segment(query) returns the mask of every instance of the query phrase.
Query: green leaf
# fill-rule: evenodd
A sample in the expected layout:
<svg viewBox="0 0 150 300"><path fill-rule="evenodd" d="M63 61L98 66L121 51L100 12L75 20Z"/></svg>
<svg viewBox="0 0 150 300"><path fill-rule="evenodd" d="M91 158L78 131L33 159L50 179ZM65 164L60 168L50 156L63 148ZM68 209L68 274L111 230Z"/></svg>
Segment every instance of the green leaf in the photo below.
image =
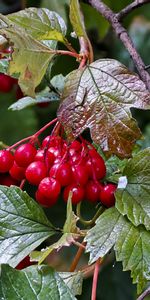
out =
<svg viewBox="0 0 150 300"><path fill-rule="evenodd" d="M73 295L81 295L82 291L83 276L82 272L78 271L80 272L59 272L59 276L62 278L65 283L69 288L72 292Z"/></svg>
<svg viewBox="0 0 150 300"><path fill-rule="evenodd" d="M14 103L9 107L9 110L15 111L17 110L21 110L27 107L33 106L38 104L39 103L45 103L54 101L58 101L59 99L59 95L53 92L44 92L46 93L41 93L37 94L35 98L29 97L24 97L20 99Z"/></svg>
<svg viewBox="0 0 150 300"><path fill-rule="evenodd" d="M46 239L56 233L56 231L52 224L47 219L41 207L31 198L30 198L26 192L24 192L17 187L10 187L0 186L0 263L8 263L14 267L25 257L34 249L42 243Z"/></svg>
<svg viewBox="0 0 150 300"><path fill-rule="evenodd" d="M114 154L120 157L130 157L131 155L133 145L140 136L141 134L136 122L131 115L130 108L132 107L144 109L150 109L150 94L146 89L145 84L141 81L137 75L131 73L126 67L115 60L111 59L101 59L94 62L85 68L73 71L66 78L66 82L62 98L62 103L58 111L58 117L60 121L64 126L69 139L72 140L81 134L86 128L90 129L92 138L95 143L100 145L103 151L108 155Z"/></svg>
<svg viewBox="0 0 150 300"><path fill-rule="evenodd" d="M106 254L107 254L109 250L113 247L124 225L124 217L118 212L116 208L112 208L108 209L97 219L96 224L93 228L89 230L86 237L85 236L85 240L87 243L86 248L86 252L90 252L90 263L91 263L95 262L98 258L102 257Z"/></svg>
<svg viewBox="0 0 150 300"><path fill-rule="evenodd" d="M41 252L33 251L34 252L30 254L32 260L35 260L39 262L40 265L50 253L54 250L59 250L64 246L69 246L77 239L81 236L80 230L76 225L78 219L76 215L74 213L72 209L71 196L70 194L70 196L67 203L67 214L65 223L62 231L63 233L63 234L59 240L55 243L45 249L42 249Z"/></svg>
<svg viewBox="0 0 150 300"><path fill-rule="evenodd" d="M40 40L56 40L61 42L65 42L66 26L63 19L55 12L49 10L45 8L37 8L31 7L33 8L28 8L24 10L19 11L19 12L8 15L8 19L12 22L20 27L24 28L28 34L29 34L34 38Z"/></svg>
<svg viewBox="0 0 150 300"><path fill-rule="evenodd" d="M150 148L148 148L142 151L141 151L132 158L128 162L123 172L123 176L127 176L127 184L126 188L117 190L115 196L116 194L116 206L119 211L122 215L127 215L128 219L136 226L141 225L139 224L144 224L147 230L150 230Z"/></svg>
<svg viewBox="0 0 150 300"><path fill-rule="evenodd" d="M116 257L117 261L122 261L123 265L123 270L125 271L130 270L131 272L131 276L133 279L133 283L137 283L137 292L141 294L142 291L146 286L147 281L150 281L150 242L149 244L150 237L150 233L145 230L144 226L140 226L136 227L125 218L124 217L125 222L121 232L115 246Z"/></svg>
<svg viewBox="0 0 150 300"><path fill-rule="evenodd" d="M0 288L0 298L4 300L13 300L11 299L19 300L23 299L26 300L30 299L31 300L47 300L51 299L56 300L74 300L76 299L72 293L58 273L48 266L35 266L29 267L21 271L16 270L7 265L2 265L1 273Z"/></svg>
<svg viewBox="0 0 150 300"><path fill-rule="evenodd" d="M103 257L108 253L110 249L114 246L117 261L122 261L124 271L131 270L131 276L133 279L133 283L137 283L138 287L138 293L140 293L150 279L150 242L149 244L150 236L150 232L146 231L145 227L141 225L136 227L125 217L120 214L115 207L113 207L106 210L98 219L95 226L91 229L89 231L85 239L87 242L86 251L90 253L90 263L95 262L98 258Z"/></svg>
<svg viewBox="0 0 150 300"><path fill-rule="evenodd" d="M21 28L16 25L9 24L8 18L3 16L3 18L8 26L0 29L0 34L4 35L8 39L13 43L13 47L14 51L13 52L11 62L10 60L9 65L8 72L10 76L16 73L19 73L19 84L24 94L34 97L35 95L34 91L41 81L45 73L48 66L54 55L49 48L45 45L34 39L28 34L26 33L25 29Z"/></svg>
<svg viewBox="0 0 150 300"><path fill-rule="evenodd" d="M87 40L87 36L84 25L81 14L80 10L79 1L77 0L70 0L70 20L72 24L73 28L75 32L78 37L85 37Z"/></svg>
<svg viewBox="0 0 150 300"><path fill-rule="evenodd" d="M8 66L9 64L8 65L8 60L6 59L0 59L0 73L7 73Z"/></svg>

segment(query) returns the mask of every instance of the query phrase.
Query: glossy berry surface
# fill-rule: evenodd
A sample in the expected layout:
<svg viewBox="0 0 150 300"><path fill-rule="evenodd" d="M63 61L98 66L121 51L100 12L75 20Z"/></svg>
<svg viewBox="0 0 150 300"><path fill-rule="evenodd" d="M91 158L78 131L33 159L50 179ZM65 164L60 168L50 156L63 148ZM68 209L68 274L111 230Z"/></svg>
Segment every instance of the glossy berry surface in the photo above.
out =
<svg viewBox="0 0 150 300"><path fill-rule="evenodd" d="M33 161L37 151L35 147L32 145L28 143L24 144L23 144L16 149L14 156L15 160L18 165L22 167L26 167Z"/></svg>
<svg viewBox="0 0 150 300"><path fill-rule="evenodd" d="M59 181L53 178L47 177L43 179L40 183L38 189L41 195L42 195L50 199L53 199L57 198L60 193L61 187Z"/></svg>
<svg viewBox="0 0 150 300"><path fill-rule="evenodd" d="M81 164L82 165L79 165L72 167L72 171L74 180L75 182L81 185L85 185L87 183L88 179L88 174L87 174L85 166Z"/></svg>
<svg viewBox="0 0 150 300"><path fill-rule="evenodd" d="M69 185L72 181L72 172L71 167L69 163L64 163L62 164L58 167L58 168L56 172L56 179L60 182L61 186L65 186Z"/></svg>
<svg viewBox="0 0 150 300"><path fill-rule="evenodd" d="M0 173L5 173L9 171L13 164L14 160L14 158L11 152L7 150L0 150Z"/></svg>
<svg viewBox="0 0 150 300"><path fill-rule="evenodd" d="M0 92L7 93L11 91L14 83L13 78L10 77L10 76L3 74L0 73Z"/></svg>
<svg viewBox="0 0 150 300"><path fill-rule="evenodd" d="M107 207L110 207L115 205L115 198L114 194L117 188L117 186L115 184L109 183L107 184L101 189L100 194L100 200L103 205Z"/></svg>
<svg viewBox="0 0 150 300"><path fill-rule="evenodd" d="M46 177L47 172L46 167L44 163L40 161L34 161L36 162L32 162L27 168L25 174L26 178L28 181L30 183L34 185L38 185L41 181L42 179Z"/></svg>
<svg viewBox="0 0 150 300"><path fill-rule="evenodd" d="M72 203L75 204L76 204L84 200L85 195L85 191L83 187L79 186L76 184L70 184L72 185L68 185L64 190L64 192L63 197L65 202L67 202L68 201L69 193L72 192Z"/></svg>
<svg viewBox="0 0 150 300"><path fill-rule="evenodd" d="M19 167L16 163L15 161L9 172L12 178L13 178L19 181L23 180L25 177L25 168Z"/></svg>
<svg viewBox="0 0 150 300"><path fill-rule="evenodd" d="M38 189L36 192L35 198L36 196L36 201L40 204L45 207L50 207L54 205L54 203L55 205L58 199L58 197L52 198L51 199L47 197L46 198L43 194L42 195Z"/></svg>
<svg viewBox="0 0 150 300"><path fill-rule="evenodd" d="M101 191L102 185L98 182L96 182L92 180L89 180L87 183L85 190L86 194L86 199L91 202L93 202L93 203L98 201L99 199L100 189Z"/></svg>

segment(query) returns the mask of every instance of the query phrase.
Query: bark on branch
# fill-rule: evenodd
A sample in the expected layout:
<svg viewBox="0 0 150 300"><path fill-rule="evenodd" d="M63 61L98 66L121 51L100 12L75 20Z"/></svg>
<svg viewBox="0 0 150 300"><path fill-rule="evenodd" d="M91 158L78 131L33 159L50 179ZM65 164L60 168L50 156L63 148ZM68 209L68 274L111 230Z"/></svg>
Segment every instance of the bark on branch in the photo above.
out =
<svg viewBox="0 0 150 300"><path fill-rule="evenodd" d="M134 1L123 9L117 14L117 17L119 21L121 20L132 11L137 8L143 6L145 4L149 4L150 2L150 0L136 0Z"/></svg>
<svg viewBox="0 0 150 300"><path fill-rule="evenodd" d="M137 299L138 300L142 300L149 295L150 295L150 287L146 289Z"/></svg>
<svg viewBox="0 0 150 300"><path fill-rule="evenodd" d="M150 91L150 75L147 70L146 71L145 65L141 57L137 51L127 31L120 22L118 18L122 18L133 9L142 5L149 2L150 4L150 0L143 0L135 1L124 9L118 14L114 13L109 7L100 0L88 0L85 2L89 4L98 11L111 25L115 32L117 36L122 42L129 53L138 71L139 75L144 82L148 90ZM135 7L135 3L136 1L136 5Z"/></svg>

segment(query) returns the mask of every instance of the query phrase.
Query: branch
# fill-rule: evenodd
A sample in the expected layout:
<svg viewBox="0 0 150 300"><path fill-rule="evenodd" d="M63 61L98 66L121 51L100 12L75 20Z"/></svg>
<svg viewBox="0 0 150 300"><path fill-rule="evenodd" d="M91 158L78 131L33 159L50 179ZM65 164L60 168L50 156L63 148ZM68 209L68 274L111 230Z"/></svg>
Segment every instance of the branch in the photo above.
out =
<svg viewBox="0 0 150 300"><path fill-rule="evenodd" d="M138 300L142 300L147 296L150 294L150 287L149 287L136 299Z"/></svg>
<svg viewBox="0 0 150 300"><path fill-rule="evenodd" d="M118 13L117 14L117 19L120 21L121 20L128 14L135 9L139 7L140 7L145 4L149 4L150 2L150 0L136 0L134 1L123 9Z"/></svg>
<svg viewBox="0 0 150 300"><path fill-rule="evenodd" d="M145 65L141 57L138 53L131 39L126 30L119 21L117 15L106 5L100 0L88 0L88 3L93 7L110 23L114 30L117 36L122 42L132 58L133 61L138 71L141 78L145 84L148 90L150 91L150 75L146 69L145 70Z"/></svg>

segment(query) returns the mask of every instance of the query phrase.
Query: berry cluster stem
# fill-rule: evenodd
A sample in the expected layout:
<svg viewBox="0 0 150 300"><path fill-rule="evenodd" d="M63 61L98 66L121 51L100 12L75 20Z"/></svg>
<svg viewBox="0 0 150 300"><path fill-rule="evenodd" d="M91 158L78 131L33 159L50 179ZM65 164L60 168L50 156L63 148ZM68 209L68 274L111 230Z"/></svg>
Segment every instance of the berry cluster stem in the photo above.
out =
<svg viewBox="0 0 150 300"><path fill-rule="evenodd" d="M69 273L70 272L74 272L79 261L82 254L85 250L86 249L82 246L86 246L85 245L84 241L80 246L76 254L70 267Z"/></svg>
<svg viewBox="0 0 150 300"><path fill-rule="evenodd" d="M9 147L8 146L8 150L11 150L21 144L25 142L31 140L29 141L35 140L37 139L39 135L49 127L55 123L56 121L57 123L57 118L54 119L48 123L33 135L27 137L21 140Z"/></svg>
<svg viewBox="0 0 150 300"><path fill-rule="evenodd" d="M97 285L99 272L102 259L98 259L96 262L94 272L93 280L92 289L91 300L96 300Z"/></svg>
<svg viewBox="0 0 150 300"><path fill-rule="evenodd" d="M77 204L76 213L79 218L80 222L84 225L86 226L90 226L94 224L97 218L104 212L105 208L101 206L97 211L93 218L90 220L84 220L82 216L81 215L81 202Z"/></svg>

